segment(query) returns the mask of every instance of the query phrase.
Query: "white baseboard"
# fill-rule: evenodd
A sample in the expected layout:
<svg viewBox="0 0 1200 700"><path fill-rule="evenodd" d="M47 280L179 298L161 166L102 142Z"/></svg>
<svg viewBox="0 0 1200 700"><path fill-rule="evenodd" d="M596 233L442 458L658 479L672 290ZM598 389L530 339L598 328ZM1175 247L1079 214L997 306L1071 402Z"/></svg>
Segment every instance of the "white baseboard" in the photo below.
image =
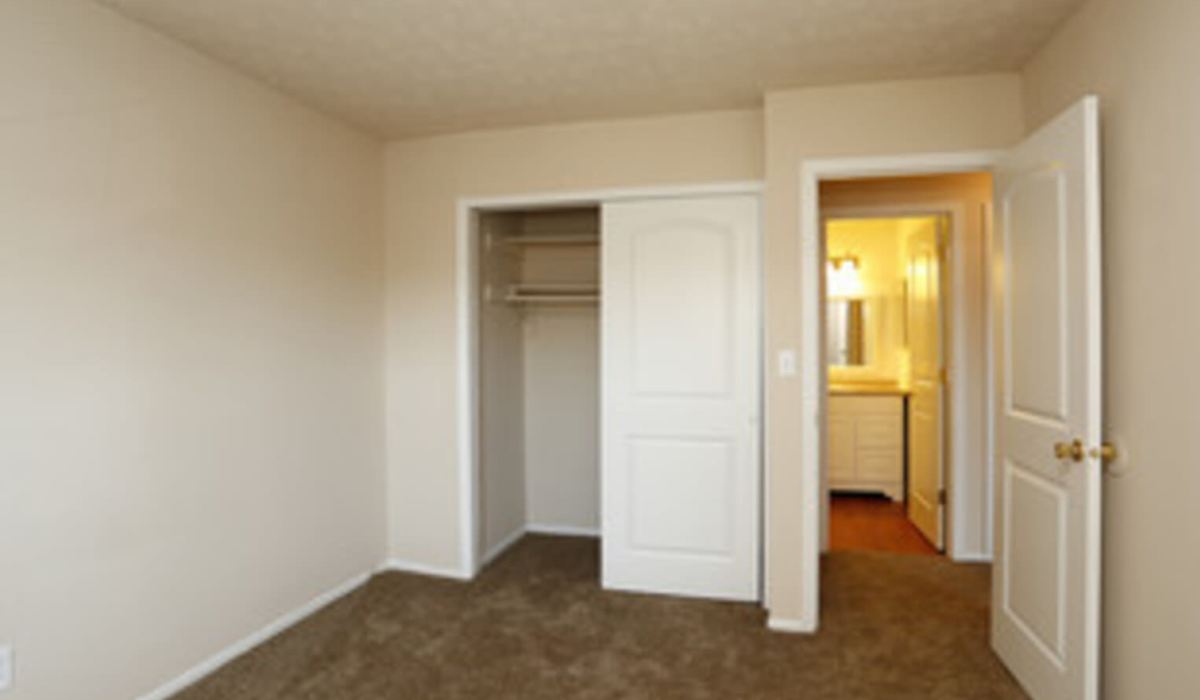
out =
<svg viewBox="0 0 1200 700"><path fill-rule="evenodd" d="M950 557L952 561L959 563L991 563L993 559L991 554L976 552L966 552L968 553L955 554Z"/></svg>
<svg viewBox="0 0 1200 700"><path fill-rule="evenodd" d="M796 619L779 618L773 617L768 617L767 626L771 631L786 633L794 633L811 634L816 632L816 625L810 622Z"/></svg>
<svg viewBox="0 0 1200 700"><path fill-rule="evenodd" d="M587 527L568 525L538 524L527 524L525 527L525 532L533 534L556 535L564 536L587 537L600 537L600 530L596 527Z"/></svg>
<svg viewBox="0 0 1200 700"><path fill-rule="evenodd" d="M372 576L369 572L358 575L319 595L308 602L276 619L260 629L220 650L175 678L140 696L137 700L165 700L210 674L234 659L280 633L364 584Z"/></svg>
<svg viewBox="0 0 1200 700"><path fill-rule="evenodd" d="M394 558L389 558L379 567L379 571L395 571L464 581L471 580L472 576L459 569L428 564Z"/></svg>
<svg viewBox="0 0 1200 700"><path fill-rule="evenodd" d="M518 541L526 534L526 530L522 527L518 527L489 550L482 559L481 568L497 558Z"/></svg>

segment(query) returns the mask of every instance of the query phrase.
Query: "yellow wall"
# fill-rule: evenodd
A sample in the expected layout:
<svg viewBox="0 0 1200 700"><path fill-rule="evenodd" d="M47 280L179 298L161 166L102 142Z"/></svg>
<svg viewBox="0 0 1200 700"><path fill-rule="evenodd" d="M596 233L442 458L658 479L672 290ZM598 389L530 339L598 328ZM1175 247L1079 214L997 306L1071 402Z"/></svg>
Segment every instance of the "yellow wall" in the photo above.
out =
<svg viewBox="0 0 1200 700"><path fill-rule="evenodd" d="M878 381L901 382L904 361L903 294L904 276L901 243L906 219L836 219L826 222L826 258L852 256L858 259L865 313L864 324L867 361L865 365L852 367L829 366L830 381Z"/></svg>
<svg viewBox="0 0 1200 700"><path fill-rule="evenodd" d="M92 3L75 0L4 0L0 7L0 469L0 642L14 644L16 682L4 700L126 699L140 696L321 593L376 567L384 552L382 221L382 145Z"/></svg>
<svg viewBox="0 0 1200 700"><path fill-rule="evenodd" d="M1196 517L1200 482L1200 461L1191 438L1200 422L1200 374L1195 370L1200 334L1195 265L1200 256L1196 201L1200 188L1200 86L1196 68L1200 63L1200 4L1191 0L1091 0L1030 63L1024 73L1027 117L1031 127L1043 122L1088 92L1100 94L1103 150L1106 425L1132 459L1127 475L1105 479L1103 626L1103 685L1106 698L1185 699L1200 695L1200 606L1195 595L1200 575L1200 519Z"/></svg>

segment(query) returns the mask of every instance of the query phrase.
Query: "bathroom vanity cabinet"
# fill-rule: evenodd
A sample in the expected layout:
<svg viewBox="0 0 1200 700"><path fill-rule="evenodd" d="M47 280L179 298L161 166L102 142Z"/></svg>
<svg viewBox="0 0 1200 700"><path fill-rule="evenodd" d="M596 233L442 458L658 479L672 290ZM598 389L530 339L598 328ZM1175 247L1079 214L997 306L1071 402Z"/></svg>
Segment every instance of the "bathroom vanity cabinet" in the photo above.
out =
<svg viewBox="0 0 1200 700"><path fill-rule="evenodd" d="M828 397L828 485L831 490L854 492L881 492L894 501L902 499L904 491L905 429L906 395L899 390L871 392L835 391Z"/></svg>

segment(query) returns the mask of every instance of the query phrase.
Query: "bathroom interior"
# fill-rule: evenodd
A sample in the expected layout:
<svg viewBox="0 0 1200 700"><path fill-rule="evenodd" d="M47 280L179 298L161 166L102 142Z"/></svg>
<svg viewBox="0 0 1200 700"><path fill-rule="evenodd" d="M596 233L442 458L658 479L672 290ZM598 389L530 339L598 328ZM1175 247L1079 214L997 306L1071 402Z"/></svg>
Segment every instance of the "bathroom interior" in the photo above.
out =
<svg viewBox="0 0 1200 700"><path fill-rule="evenodd" d="M944 549L940 507L945 498L941 459L944 370L942 362L944 258L948 221L942 214L884 218L839 218L826 220L826 359L828 367L826 474L830 498L829 543L831 550L871 550L937 555Z"/></svg>

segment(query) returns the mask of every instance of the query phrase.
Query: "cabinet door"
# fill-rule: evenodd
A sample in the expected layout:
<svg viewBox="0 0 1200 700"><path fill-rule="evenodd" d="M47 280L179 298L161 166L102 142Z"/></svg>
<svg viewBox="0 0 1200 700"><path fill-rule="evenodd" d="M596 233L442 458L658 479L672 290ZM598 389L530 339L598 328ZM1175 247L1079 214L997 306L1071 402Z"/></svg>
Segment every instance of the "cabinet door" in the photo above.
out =
<svg viewBox="0 0 1200 700"><path fill-rule="evenodd" d="M903 458L900 446L889 449L864 449L857 451L856 474L859 479L868 482L894 482L898 484L902 481Z"/></svg>
<svg viewBox="0 0 1200 700"><path fill-rule="evenodd" d="M851 481L855 478L855 421L851 417L831 415L828 421L828 478L832 486Z"/></svg>

